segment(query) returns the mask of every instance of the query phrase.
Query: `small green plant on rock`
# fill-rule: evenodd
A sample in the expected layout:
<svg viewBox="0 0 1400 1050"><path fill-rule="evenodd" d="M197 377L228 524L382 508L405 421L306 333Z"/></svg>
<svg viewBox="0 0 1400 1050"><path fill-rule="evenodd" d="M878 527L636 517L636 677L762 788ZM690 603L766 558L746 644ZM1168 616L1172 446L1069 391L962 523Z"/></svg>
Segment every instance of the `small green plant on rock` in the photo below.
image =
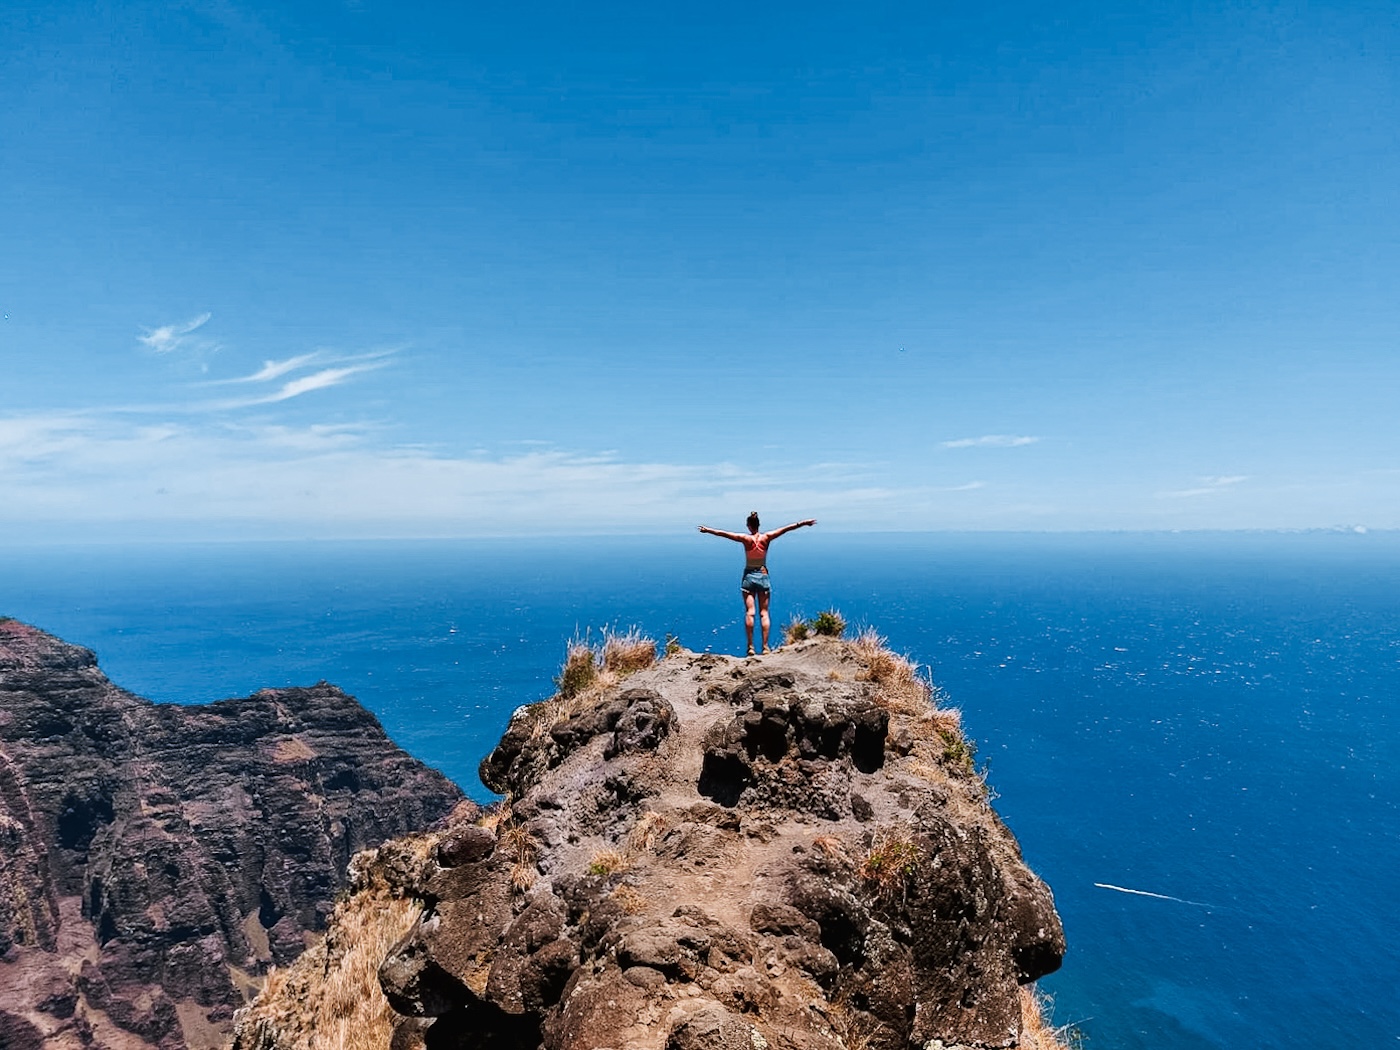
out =
<svg viewBox="0 0 1400 1050"><path fill-rule="evenodd" d="M843 635L847 624L846 620L838 610L832 608L819 612L810 622L810 628L813 633L820 636L839 638Z"/></svg>
<svg viewBox="0 0 1400 1050"><path fill-rule="evenodd" d="M943 744L942 759L959 772L970 773L974 772L974 764L976 745L958 731L945 729L939 729L939 737Z"/></svg>

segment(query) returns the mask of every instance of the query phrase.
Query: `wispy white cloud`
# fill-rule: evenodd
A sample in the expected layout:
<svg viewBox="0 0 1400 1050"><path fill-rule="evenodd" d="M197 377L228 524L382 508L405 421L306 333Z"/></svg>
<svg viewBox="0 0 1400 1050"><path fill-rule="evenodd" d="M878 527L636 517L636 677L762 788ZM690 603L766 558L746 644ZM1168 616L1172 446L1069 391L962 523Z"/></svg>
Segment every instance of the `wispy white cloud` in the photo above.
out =
<svg viewBox="0 0 1400 1050"><path fill-rule="evenodd" d="M389 364L398 349L388 349L348 355L339 355L324 351L316 351L280 360L269 360L257 371L244 376L207 382L199 385L210 386L260 384L279 379L314 365L325 365L312 373L289 378L276 389L268 393L213 402L196 403L185 408L194 411L225 411L286 401L307 393L340 385L355 375L379 369Z"/></svg>
<svg viewBox="0 0 1400 1050"><path fill-rule="evenodd" d="M260 369L247 375L206 381L203 385L210 386L263 383L271 381L315 365L335 366L362 365L353 371L365 371L372 367L380 367L398 352L398 347L355 354L339 354L324 350L318 350L279 360L266 360ZM280 399L305 391L297 390L284 396Z"/></svg>
<svg viewBox="0 0 1400 1050"><path fill-rule="evenodd" d="M1001 448L1018 447L1033 444L1041 440L1039 436L1028 436L996 434L943 441L941 446L948 448L995 447Z"/></svg>
<svg viewBox="0 0 1400 1050"><path fill-rule="evenodd" d="M327 388L338 385L354 375L378 368L382 364L366 364L325 369L287 382L280 389L263 400L267 402L283 401L313 391Z"/></svg>
<svg viewBox="0 0 1400 1050"><path fill-rule="evenodd" d="M1183 498L1192 498L1213 495L1227 490L1248 480L1248 476L1242 475L1230 475L1226 476L1205 476L1200 479L1201 485L1189 488L1161 492L1157 494L1158 498L1178 499Z"/></svg>
<svg viewBox="0 0 1400 1050"><path fill-rule="evenodd" d="M219 402L211 407L225 410L283 402L307 393L339 385L355 375L383 367L387 362L382 360L355 365L323 369L317 372L290 380L271 393L260 396Z"/></svg>
<svg viewBox="0 0 1400 1050"><path fill-rule="evenodd" d="M219 385L267 382L314 363L322 357L322 353L317 351L287 358L279 361L269 360L257 371L248 375L225 379L209 381L208 385Z"/></svg>
<svg viewBox="0 0 1400 1050"><path fill-rule="evenodd" d="M205 325L211 318L211 314L206 312L186 322L169 324L146 330L145 334L138 336L138 341L155 353L165 355L196 343L201 349L208 349L210 344L207 340L191 340L191 335Z"/></svg>

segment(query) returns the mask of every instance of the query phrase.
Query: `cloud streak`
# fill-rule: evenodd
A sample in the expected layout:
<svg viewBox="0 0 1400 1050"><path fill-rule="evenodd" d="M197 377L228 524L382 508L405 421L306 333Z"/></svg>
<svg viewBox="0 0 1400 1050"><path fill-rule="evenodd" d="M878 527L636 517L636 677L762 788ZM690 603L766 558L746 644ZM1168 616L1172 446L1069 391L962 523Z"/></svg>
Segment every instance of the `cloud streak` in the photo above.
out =
<svg viewBox="0 0 1400 1050"><path fill-rule="evenodd" d="M942 447L953 449L962 448L1001 448L1020 447L1036 443L1041 440L1039 436L1028 436L997 434L979 436L942 441Z"/></svg>
<svg viewBox="0 0 1400 1050"><path fill-rule="evenodd" d="M349 366L323 369L312 374L287 381L277 390L264 396L223 403L222 407L233 408L270 404L289 400L304 394L340 385L352 376L380 368L388 362L381 361Z"/></svg>
<svg viewBox="0 0 1400 1050"><path fill-rule="evenodd" d="M264 362L263 367L250 375L211 381L206 385L223 385L267 382L311 364L323 356L319 351L295 356L279 361L269 360Z"/></svg>
<svg viewBox="0 0 1400 1050"><path fill-rule="evenodd" d="M190 345L197 345L202 349L207 348L209 344L206 340L191 340L190 336L205 325L212 317L208 311L186 322L169 324L146 330L145 334L138 336L138 341L154 353L162 355L170 354Z"/></svg>
<svg viewBox="0 0 1400 1050"><path fill-rule="evenodd" d="M268 393L196 405L195 410L232 410L287 401L305 394L341 385L354 376L385 367L397 350L382 350L352 355L333 355L323 351L316 351L280 360L267 360L259 370L248 375L204 383L208 386L264 384L287 376L314 365L326 365L317 371L287 379L276 389Z"/></svg>
<svg viewBox="0 0 1400 1050"><path fill-rule="evenodd" d="M1229 475L1227 476L1205 476L1200 479L1202 484L1191 488L1161 492L1157 494L1158 498L1169 499L1188 499L1214 495L1238 485L1249 479L1246 475Z"/></svg>

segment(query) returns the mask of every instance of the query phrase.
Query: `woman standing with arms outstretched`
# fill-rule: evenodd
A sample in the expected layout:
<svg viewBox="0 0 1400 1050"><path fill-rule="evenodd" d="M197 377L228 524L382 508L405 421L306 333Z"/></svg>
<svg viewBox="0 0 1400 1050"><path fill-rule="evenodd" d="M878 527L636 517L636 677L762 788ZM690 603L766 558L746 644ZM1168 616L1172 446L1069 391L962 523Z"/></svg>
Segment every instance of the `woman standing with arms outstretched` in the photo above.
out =
<svg viewBox="0 0 1400 1050"><path fill-rule="evenodd" d="M766 533L760 532L760 518L755 510L748 517L746 523L749 530L748 535L713 529L703 525L696 526L700 532L725 538L743 544L745 548L745 570L740 584L745 604L745 621L747 641L747 655L754 656L753 630L756 604L761 624L762 640L762 652L769 652L770 615L769 608L771 589L766 562L767 548L775 538L799 528L816 525L816 519L808 519L790 524Z"/></svg>

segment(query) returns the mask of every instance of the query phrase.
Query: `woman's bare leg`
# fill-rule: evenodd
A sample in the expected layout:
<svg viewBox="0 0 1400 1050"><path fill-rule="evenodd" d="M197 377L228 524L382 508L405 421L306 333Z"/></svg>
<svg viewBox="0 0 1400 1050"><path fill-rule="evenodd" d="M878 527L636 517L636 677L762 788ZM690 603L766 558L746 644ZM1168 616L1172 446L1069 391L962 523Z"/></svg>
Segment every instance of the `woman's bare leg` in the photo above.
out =
<svg viewBox="0 0 1400 1050"><path fill-rule="evenodd" d="M753 633L755 618L755 595L749 591L743 591L746 612L745 617L747 648L749 653L754 652Z"/></svg>
<svg viewBox="0 0 1400 1050"><path fill-rule="evenodd" d="M770 618L769 611L770 592L765 590L758 593L758 602L761 625L762 641L762 651L766 653L769 649Z"/></svg>

